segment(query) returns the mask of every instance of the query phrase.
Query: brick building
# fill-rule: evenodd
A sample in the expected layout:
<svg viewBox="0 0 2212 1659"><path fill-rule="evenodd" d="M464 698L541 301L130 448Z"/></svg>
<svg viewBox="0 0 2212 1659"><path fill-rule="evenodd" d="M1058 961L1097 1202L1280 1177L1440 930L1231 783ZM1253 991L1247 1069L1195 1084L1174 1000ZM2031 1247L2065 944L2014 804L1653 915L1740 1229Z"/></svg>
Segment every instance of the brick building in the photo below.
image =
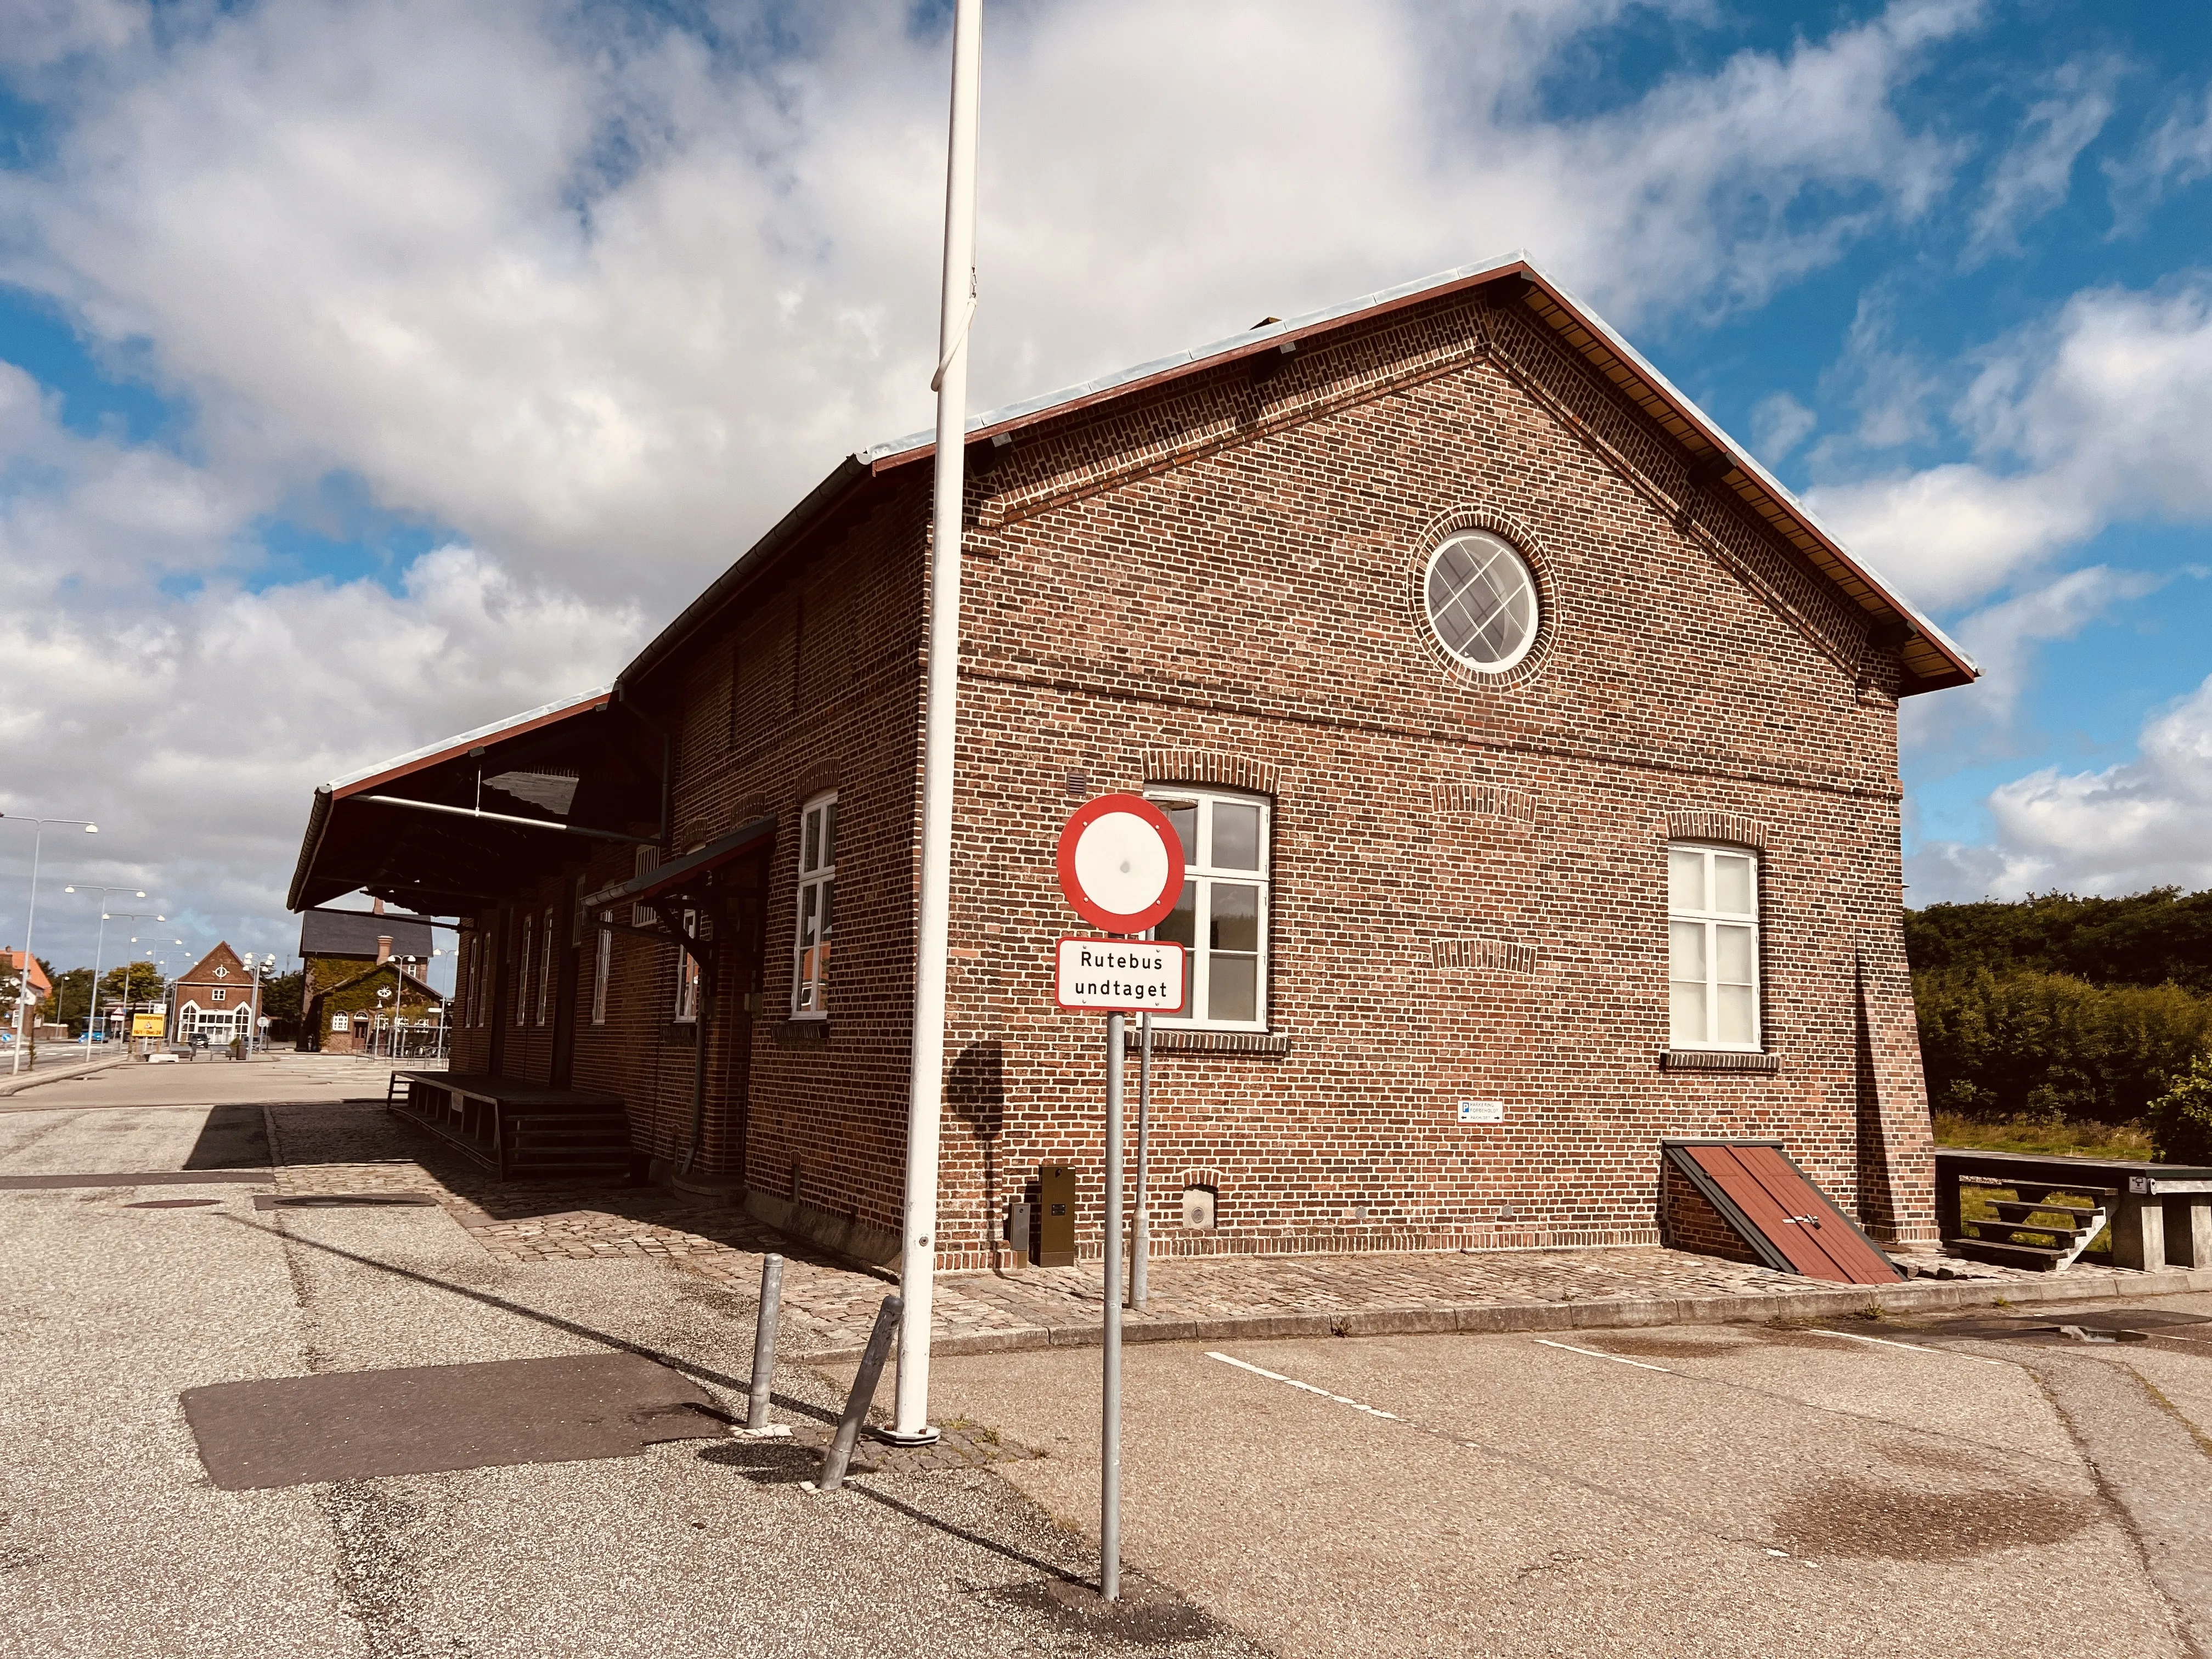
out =
<svg viewBox="0 0 2212 1659"><path fill-rule="evenodd" d="M259 1012L258 983L252 971L226 941L218 945L172 984L170 1030L175 1041L190 1042L197 1036L204 1036L211 1045L221 1046L236 1038L251 1038L256 1031Z"/></svg>
<svg viewBox="0 0 2212 1659"><path fill-rule="evenodd" d="M1193 860L1186 904L1160 931L1194 943L1192 1002L1156 1035L1151 1232L1157 1253L1595 1244L1655 1241L1667 1227L1660 1144L1669 1138L1774 1138L1881 1238L1933 1239L1929 1135L1900 927L1899 698L1969 682L1973 666L1605 325L1525 262L1508 259L1284 323L972 421L939 1252L945 1267L1003 1261L1002 1216L1048 1161L1077 1167L1087 1252L1098 1250L1102 1021L1057 1011L1049 988L1051 941L1074 928L1053 875L1056 830L1079 800L1112 789L1150 793L1176 819ZM637 1153L688 1182L726 1185L767 1219L884 1261L897 1249L912 983L931 446L925 436L857 453L731 567L609 686L400 758L319 789L292 892L296 908L359 888L464 921L453 1036L455 1070L618 1099Z"/></svg>
<svg viewBox="0 0 2212 1659"><path fill-rule="evenodd" d="M443 999L428 984L428 971L434 950L432 927L413 917L386 915L385 901L378 897L369 911L312 910L303 915L299 950L302 968L301 1048L334 1053L358 1053L367 1045L373 1014L391 1010L396 997L404 1018L421 1019L443 1006Z"/></svg>

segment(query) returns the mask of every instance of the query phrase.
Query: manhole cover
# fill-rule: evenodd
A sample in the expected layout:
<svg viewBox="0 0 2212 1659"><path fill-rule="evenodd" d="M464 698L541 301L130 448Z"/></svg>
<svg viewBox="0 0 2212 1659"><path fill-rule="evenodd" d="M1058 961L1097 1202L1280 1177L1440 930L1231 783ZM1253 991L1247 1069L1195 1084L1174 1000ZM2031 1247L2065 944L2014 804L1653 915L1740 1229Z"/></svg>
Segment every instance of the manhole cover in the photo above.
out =
<svg viewBox="0 0 2212 1659"><path fill-rule="evenodd" d="M200 1199L170 1199L138 1201L127 1204L124 1207L151 1209L176 1209L209 1206L219 1204L221 1200Z"/></svg>

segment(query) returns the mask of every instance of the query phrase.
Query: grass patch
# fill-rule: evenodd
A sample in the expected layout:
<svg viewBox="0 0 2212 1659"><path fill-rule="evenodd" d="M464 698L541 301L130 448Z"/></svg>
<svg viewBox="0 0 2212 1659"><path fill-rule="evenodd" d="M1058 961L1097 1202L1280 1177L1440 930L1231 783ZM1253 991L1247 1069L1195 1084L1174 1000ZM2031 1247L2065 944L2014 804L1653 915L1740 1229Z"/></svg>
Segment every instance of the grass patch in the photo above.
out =
<svg viewBox="0 0 2212 1659"><path fill-rule="evenodd" d="M1971 1118L1959 1113L1936 1112L1932 1119L1936 1146L2044 1156L2073 1156L2133 1161L2152 1161L2154 1152L2150 1135L2139 1121L2113 1125L2088 1120L2055 1120L2023 1116L1995 1121Z"/></svg>

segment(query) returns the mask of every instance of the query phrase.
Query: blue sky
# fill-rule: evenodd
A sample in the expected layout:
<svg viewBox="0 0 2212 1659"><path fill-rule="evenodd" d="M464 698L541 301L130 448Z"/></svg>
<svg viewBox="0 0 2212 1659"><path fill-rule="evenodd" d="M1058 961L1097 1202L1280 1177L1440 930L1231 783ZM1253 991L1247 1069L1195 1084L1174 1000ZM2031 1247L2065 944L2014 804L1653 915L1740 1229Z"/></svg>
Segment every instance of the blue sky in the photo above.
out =
<svg viewBox="0 0 2212 1659"><path fill-rule="evenodd" d="M20 690L0 705L0 811L100 817L100 857L60 874L146 886L185 920L186 946L290 951L282 895L314 781L599 679L846 450L927 422L941 179L945 5L653 7L315 0L213 8L0 0L0 561L16 602L0 622ZM1505 0L1085 4L1000 0L988 8L976 405L984 407L1518 246L1600 308L1866 556L1985 660L1983 685L1917 701L1904 722L1913 898L2212 884L2212 292L2201 233L2212 187L2212 14L2170 6L1915 0L1832 6ZM0 826L0 938L20 939L27 846ZM91 918L46 900L40 952L88 957Z"/></svg>

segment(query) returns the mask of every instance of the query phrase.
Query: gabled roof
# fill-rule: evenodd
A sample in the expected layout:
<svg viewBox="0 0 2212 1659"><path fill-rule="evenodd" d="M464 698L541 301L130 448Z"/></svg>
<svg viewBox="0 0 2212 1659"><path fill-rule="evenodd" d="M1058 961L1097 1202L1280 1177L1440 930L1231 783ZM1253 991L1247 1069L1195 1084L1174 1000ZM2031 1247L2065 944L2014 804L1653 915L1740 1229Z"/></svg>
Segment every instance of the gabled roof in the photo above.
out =
<svg viewBox="0 0 2212 1659"><path fill-rule="evenodd" d="M310 910L303 915L299 951L301 957L376 958L380 939L389 938L392 954L427 957L432 953L433 936L429 924L371 911Z"/></svg>
<svg viewBox="0 0 2212 1659"><path fill-rule="evenodd" d="M29 958L28 982L33 996L40 1002L52 994L53 988L42 966L33 956ZM20 971L26 959L26 953L21 949L0 949L0 968L9 973Z"/></svg>
<svg viewBox="0 0 2212 1659"><path fill-rule="evenodd" d="M1029 427L1386 314L1510 278L1526 279L1528 304L1561 339L1682 446L1693 466L1701 465L1876 622L1898 629L1911 692L1970 683L1980 672L1963 651L1863 559L1852 554L1766 469L1591 309L1541 270L1524 252L1517 252L1363 296L1347 303L1250 329L1212 343L972 416L964 426L970 444ZM774 553L787 545L866 481L934 455L933 429L864 447L847 459L641 652L617 679L617 688L635 683L675 648Z"/></svg>
<svg viewBox="0 0 2212 1659"><path fill-rule="evenodd" d="M229 975L241 976L250 986L252 975L241 958L226 942L220 942L191 969L178 977L175 982L178 986L202 982L223 983L215 978L215 969L219 967L228 969Z"/></svg>

